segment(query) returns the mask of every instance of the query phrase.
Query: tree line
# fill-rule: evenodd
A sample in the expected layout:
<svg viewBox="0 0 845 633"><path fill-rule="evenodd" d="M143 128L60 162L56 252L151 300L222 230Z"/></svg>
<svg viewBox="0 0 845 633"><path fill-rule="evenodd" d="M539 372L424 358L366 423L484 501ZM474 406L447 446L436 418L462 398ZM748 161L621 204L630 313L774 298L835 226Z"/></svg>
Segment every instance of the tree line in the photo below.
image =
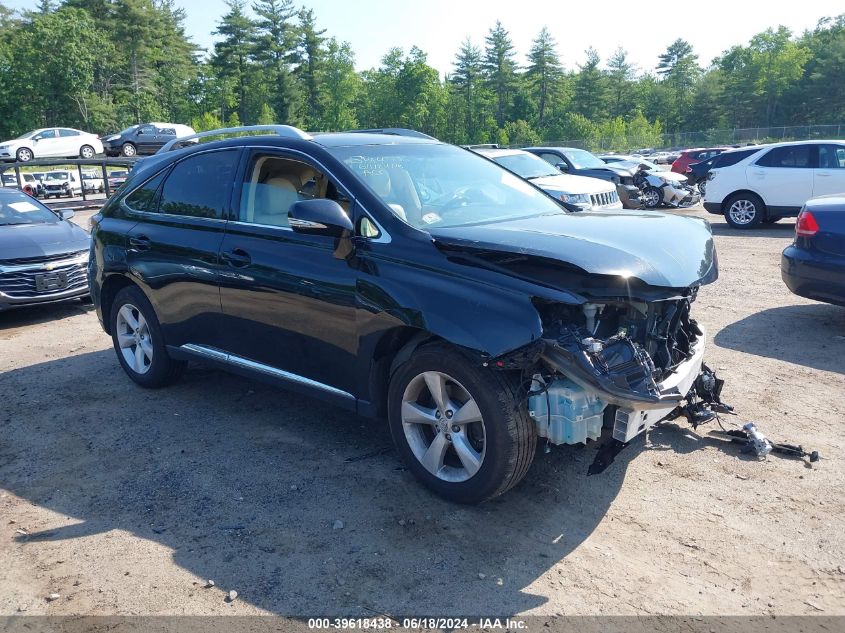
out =
<svg viewBox="0 0 845 633"><path fill-rule="evenodd" d="M361 127L411 127L454 143L534 143L547 140L610 138L619 144L657 145L662 133L726 128L845 123L845 14L821 20L814 30L795 35L786 27L770 28L731 48L705 66L687 41L678 38L660 55L654 72L642 72L621 47L606 61L591 47L567 70L552 32L543 26L524 59L518 58L513 40L504 25L496 21L481 44L466 40L457 46L452 72L443 77L428 63L426 53L418 48L388 50L377 68L357 72L351 44L326 34L313 10L295 5L293 0L227 0L227 11L218 21L212 50L200 50L185 32L185 12L167 0L40 0L36 10L14 13L0 3L0 137L7 138L44 125L67 125L101 133L116 131L136 122L159 121L187 123L200 130L245 124L287 123L311 130L337 130Z"/></svg>

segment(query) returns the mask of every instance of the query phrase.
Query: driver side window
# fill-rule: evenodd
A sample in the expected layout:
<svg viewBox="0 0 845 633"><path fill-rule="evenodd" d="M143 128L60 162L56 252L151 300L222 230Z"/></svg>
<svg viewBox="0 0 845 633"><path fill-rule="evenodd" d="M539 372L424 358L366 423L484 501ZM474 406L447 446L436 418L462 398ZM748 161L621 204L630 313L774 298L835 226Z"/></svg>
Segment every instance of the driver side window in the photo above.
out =
<svg viewBox="0 0 845 633"><path fill-rule="evenodd" d="M296 202L310 199L323 198L337 201L347 214L351 214L351 201L348 195L329 177L305 162L299 160L266 153L256 153L250 159L242 189L238 219L242 222L280 227L289 227L288 214L291 206Z"/></svg>

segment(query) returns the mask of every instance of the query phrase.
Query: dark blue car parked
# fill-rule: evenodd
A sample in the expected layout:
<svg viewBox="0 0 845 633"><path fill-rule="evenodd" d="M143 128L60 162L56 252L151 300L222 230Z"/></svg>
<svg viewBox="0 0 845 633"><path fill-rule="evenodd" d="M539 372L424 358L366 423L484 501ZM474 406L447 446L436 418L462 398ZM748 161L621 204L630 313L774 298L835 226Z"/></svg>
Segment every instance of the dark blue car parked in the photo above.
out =
<svg viewBox="0 0 845 633"><path fill-rule="evenodd" d="M793 293L814 300L845 306L845 195L812 199L807 202L798 217L794 242L783 251L781 266L783 280Z"/></svg>

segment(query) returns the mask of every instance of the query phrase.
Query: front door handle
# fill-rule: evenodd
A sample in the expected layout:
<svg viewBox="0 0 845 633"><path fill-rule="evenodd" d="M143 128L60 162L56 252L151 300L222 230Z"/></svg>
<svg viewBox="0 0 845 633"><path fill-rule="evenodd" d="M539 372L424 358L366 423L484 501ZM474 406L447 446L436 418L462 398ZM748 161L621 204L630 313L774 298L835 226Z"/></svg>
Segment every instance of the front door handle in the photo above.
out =
<svg viewBox="0 0 845 633"><path fill-rule="evenodd" d="M251 262L251 258L247 252L238 248L236 248L230 251L226 251L221 253L222 260L232 267L240 268L248 266Z"/></svg>
<svg viewBox="0 0 845 633"><path fill-rule="evenodd" d="M135 236L129 238L129 245L134 249L140 251L145 251L149 249L151 245L151 241L147 236L143 235Z"/></svg>

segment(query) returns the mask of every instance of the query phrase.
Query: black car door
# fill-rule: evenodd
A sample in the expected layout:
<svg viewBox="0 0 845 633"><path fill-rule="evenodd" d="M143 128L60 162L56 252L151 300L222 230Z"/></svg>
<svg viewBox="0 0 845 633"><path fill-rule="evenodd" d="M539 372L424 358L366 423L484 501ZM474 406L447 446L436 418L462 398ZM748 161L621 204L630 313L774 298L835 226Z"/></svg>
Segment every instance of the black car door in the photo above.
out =
<svg viewBox="0 0 845 633"><path fill-rule="evenodd" d="M151 125L141 125L136 131L135 144L139 153L146 154L154 153L158 149L157 142L157 131L155 126Z"/></svg>
<svg viewBox="0 0 845 633"><path fill-rule="evenodd" d="M221 314L220 304L218 255L225 231L232 184L241 150L236 148L203 152L190 155L127 196L121 203L127 216L138 221L127 235L127 267L143 285L159 319L166 343L172 346L191 344L218 346Z"/></svg>
<svg viewBox="0 0 845 633"><path fill-rule="evenodd" d="M320 166L299 155L273 149L253 149L244 159L243 179L236 211L229 223L221 248L221 302L226 324L226 351L258 365L258 370L270 368L290 374L295 381L302 378L319 383L318 387L354 393L353 372L358 343L355 308L356 272L344 258L336 256L337 240L328 236L296 234L288 225L288 211L293 202L318 197L333 198L349 211L351 205L349 198Z"/></svg>

